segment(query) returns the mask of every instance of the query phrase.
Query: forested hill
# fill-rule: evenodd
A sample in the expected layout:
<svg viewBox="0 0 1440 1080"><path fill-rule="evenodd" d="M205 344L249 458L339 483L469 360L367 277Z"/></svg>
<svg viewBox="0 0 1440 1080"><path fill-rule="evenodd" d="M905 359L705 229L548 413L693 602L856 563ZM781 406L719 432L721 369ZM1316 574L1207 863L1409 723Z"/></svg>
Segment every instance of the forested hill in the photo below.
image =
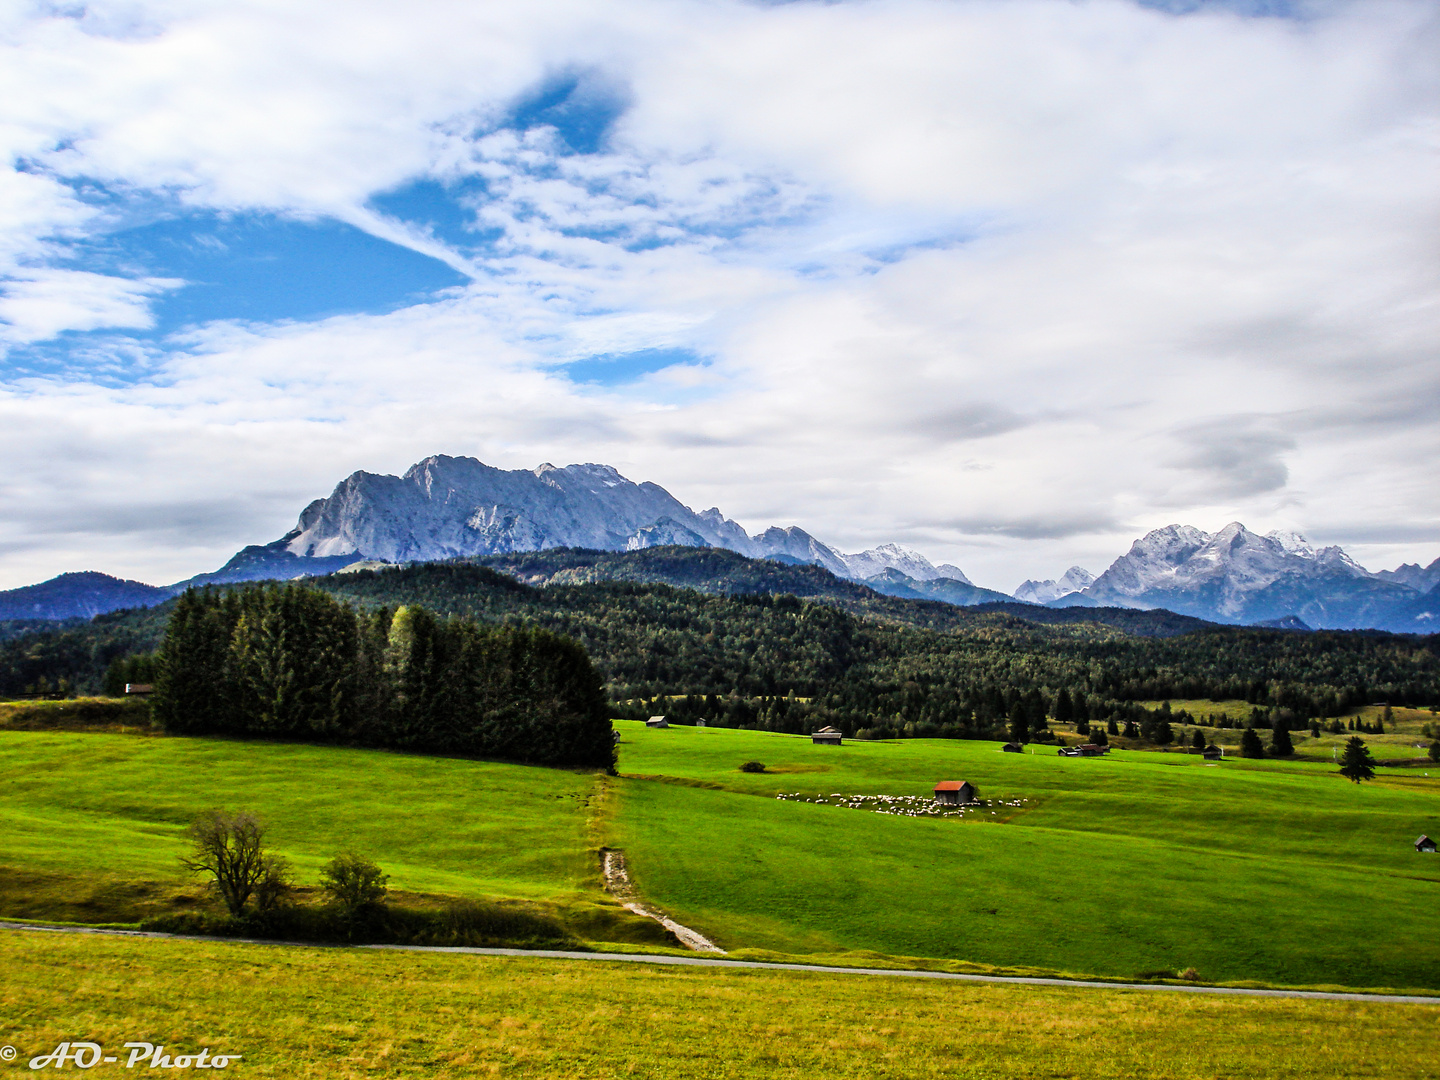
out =
<svg viewBox="0 0 1440 1080"><path fill-rule="evenodd" d="M704 696L706 709L723 709L741 722L775 698L807 699L803 724L894 730L913 723L912 733L990 734L1001 716L1036 707L1064 689L1093 716L1113 715L1124 703L1167 698L1241 698L1308 716L1333 715L1352 705L1377 700L1426 705L1440 701L1440 639L1340 632L1306 633L1203 625L1187 633L1148 637L1092 621L1098 609L1022 610L1076 621L1047 625L1021 619L1015 613L879 597L843 581L833 596L809 567L739 566L745 573L782 574L788 584L791 569L817 585L814 600L763 591L704 592L663 584L609 580L567 585L556 573L540 576L545 563L524 555L537 588L484 565L438 564L339 575L314 582L317 588L364 608L418 604L443 614L534 625L572 637L586 647L615 702L681 694ZM155 648L168 608L100 616L85 626L0 642L0 693L14 693L45 679L68 678L75 689L97 686L108 663L122 653ZM1166 619L1165 613L1125 612L1126 616ZM644 568L644 559L620 564Z"/></svg>
<svg viewBox="0 0 1440 1080"><path fill-rule="evenodd" d="M561 548L472 559L473 564L489 567L533 586L576 585L609 582L665 584L711 593L738 595L786 594L831 604L853 614L871 616L919 628L949 630L994 622L984 616L1008 615L1031 623L1056 625L1085 623L1110 626L1135 635L1163 637L1191 631L1214 624L1163 610L1146 611L1124 608L1050 608L1019 602L993 602L963 607L941 601L900 598L883 595L863 584L843 579L818 565L749 558L731 551L714 548L661 547L627 552L604 552ZM976 594L993 595L989 590L976 589Z"/></svg>

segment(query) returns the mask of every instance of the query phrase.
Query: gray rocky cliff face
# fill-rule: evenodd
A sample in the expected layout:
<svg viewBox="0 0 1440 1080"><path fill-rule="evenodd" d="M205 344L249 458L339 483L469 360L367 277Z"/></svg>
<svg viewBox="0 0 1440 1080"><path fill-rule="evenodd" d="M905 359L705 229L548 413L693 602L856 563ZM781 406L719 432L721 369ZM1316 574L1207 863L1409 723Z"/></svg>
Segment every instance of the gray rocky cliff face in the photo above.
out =
<svg viewBox="0 0 1440 1080"><path fill-rule="evenodd" d="M622 550L672 543L740 549L745 531L715 510L697 515L656 484L631 482L610 466L587 464L558 468L547 463L534 470L500 470L471 458L435 456L418 463L400 477L357 472L339 484L330 497L307 506L294 532L285 537L287 550L301 557L356 555L393 562L424 561L562 547Z"/></svg>

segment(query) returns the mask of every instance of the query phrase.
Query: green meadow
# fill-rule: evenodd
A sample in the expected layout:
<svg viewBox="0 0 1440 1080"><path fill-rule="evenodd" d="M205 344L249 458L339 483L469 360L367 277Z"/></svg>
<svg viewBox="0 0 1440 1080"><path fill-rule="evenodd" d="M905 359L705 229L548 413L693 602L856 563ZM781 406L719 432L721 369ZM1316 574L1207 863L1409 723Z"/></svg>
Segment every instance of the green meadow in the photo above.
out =
<svg viewBox="0 0 1440 1080"><path fill-rule="evenodd" d="M437 1079L480 1076L761 1080L964 1078L968 1080L1163 1078L1190 1080L1273 1078L1422 1078L1440 1075L1433 1037L1440 1006L1282 999L1247 999L1142 991L972 984L772 970L718 970L621 963L106 938L0 931L0 1043L17 1048L16 1074L31 1056L51 1053L60 1042L85 1038L122 1057L127 1040L163 1045L169 1054L239 1052L238 1075L293 1080L393 1077Z"/></svg>
<svg viewBox="0 0 1440 1080"><path fill-rule="evenodd" d="M1122 976L1195 968L1202 978L1300 984L1436 987L1440 948L1431 930L1440 895L1440 859L1413 851L1416 835L1440 832L1440 779L1407 770L1382 770L1377 782L1354 786L1322 764L1229 760L1217 766L1195 756L1120 750L1098 759L1063 758L1042 747L1007 755L995 743L921 740L817 746L800 737L692 728L654 730L623 723L621 808L612 827L643 893L723 946L831 953L859 950ZM941 779L969 779L985 799L1020 803L957 819L918 819L775 799L776 793L922 795ZM763 775L737 771L747 758L767 764Z"/></svg>
<svg viewBox="0 0 1440 1080"><path fill-rule="evenodd" d="M0 916L84 922L125 922L208 902L178 866L186 823L208 806L256 810L271 822L271 840L312 886L324 861L345 848L368 852L392 877L392 888L417 898L488 897L541 906L562 916L580 939L648 947L665 942L657 925L626 913L600 891L599 849L621 848L643 898L739 955L990 968L1126 978L1163 978L1191 968L1205 981L1440 990L1440 947L1431 931L1440 897L1440 858L1414 853L1415 836L1440 833L1440 770L1384 769L1372 784L1350 785L1325 763L1226 760L1217 766L1190 755L1117 750L1103 759L1064 759L1048 749L1005 755L995 743L925 739L818 747L799 737L719 729L648 729L621 721L619 778L499 763L330 747L109 733L0 731ZM828 795L924 795L945 779L971 781L992 804L959 818L913 818L804 802ZM765 763L763 774L739 771L748 759Z"/></svg>
<svg viewBox="0 0 1440 1080"><path fill-rule="evenodd" d="M1342 733L1323 731L1317 739L1306 729L1291 732L1296 756L1312 760L1334 760L1350 737L1360 734L1378 760L1396 761L1407 760L1422 762L1428 759L1430 744L1440 737L1440 714L1424 709L1395 706L1382 734L1374 734L1347 730ZM1187 737L1196 726L1204 731L1209 741L1225 748L1226 752L1239 752L1243 728L1216 728L1204 723L1211 716L1223 716L1242 723L1250 717L1253 706L1246 702L1235 700L1220 701L1175 699L1168 702L1175 712L1185 710L1201 722L1193 725L1173 725L1178 740L1182 733ZM1344 725L1355 719L1372 725L1383 719L1384 706L1369 705L1354 710L1339 718ZM1051 725L1058 733L1073 735L1073 725ZM1158 709L1162 703L1158 701L1140 702L1147 709ZM1269 731L1261 728L1262 740L1269 745ZM1440 776L1440 763L1434 770Z"/></svg>

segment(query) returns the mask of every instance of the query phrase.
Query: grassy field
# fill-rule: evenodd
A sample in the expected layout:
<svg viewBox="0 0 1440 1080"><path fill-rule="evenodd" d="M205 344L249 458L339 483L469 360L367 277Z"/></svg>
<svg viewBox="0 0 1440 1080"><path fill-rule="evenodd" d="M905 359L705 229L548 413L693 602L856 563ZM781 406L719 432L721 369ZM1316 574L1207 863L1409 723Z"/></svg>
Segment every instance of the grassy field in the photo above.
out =
<svg viewBox="0 0 1440 1080"><path fill-rule="evenodd" d="M1432 732L1440 733L1440 716L1427 709L1393 707L1391 721L1383 734L1374 735L1347 730L1342 734L1323 731L1319 738L1312 737L1308 730L1291 732L1297 756L1310 760L1332 760L1351 736L1360 734L1378 760L1428 760L1428 747L1435 737L1424 734L1422 729L1429 727ZM1174 725L1177 738L1182 732L1188 735L1196 727L1202 728L1211 742L1238 753L1243 732L1241 728L1215 728L1204 723L1211 715L1223 716L1242 722L1250 717L1253 705L1237 700L1218 701L1178 699L1169 701L1174 712L1184 710L1201 721L1197 725ZM1384 706L1365 706L1339 718L1344 723L1357 719L1373 725L1384 713ZM1141 702L1148 709L1158 709L1162 702ZM1056 730L1062 733L1073 731L1073 726L1057 725ZM1263 740L1269 744L1269 731L1261 731ZM1435 771L1440 776L1440 764Z"/></svg>
<svg viewBox="0 0 1440 1080"><path fill-rule="evenodd" d="M0 1043L17 1048L18 1061L0 1067L0 1075L29 1075L25 1062L64 1041L93 1040L121 1059L93 1075L123 1069L125 1041L160 1043L172 1054L209 1049L242 1054L240 1076L293 1078L423 1077L429 1080L481 1076L596 1078L914 1078L1175 1078L1425 1078L1440 1075L1433 1037L1440 1006L1228 998L1132 991L974 985L775 971L718 971L607 963L64 936L0 931Z"/></svg>
<svg viewBox="0 0 1440 1080"><path fill-rule="evenodd" d="M597 778L587 774L515 765L308 745L67 732L0 732L0 915L88 922L130 921L203 903L203 894L180 870L184 828L200 811L213 806L258 811L270 824L274 847L292 861L302 882L315 882L322 863L347 848L371 853L391 876L391 887L408 893L511 898L546 903L587 935L603 940L664 942L654 923L628 915L601 894L590 829Z"/></svg>
<svg viewBox="0 0 1440 1080"><path fill-rule="evenodd" d="M620 778L485 762L301 745L102 733L0 731L0 916L91 922L129 921L206 902L177 866L186 823L210 805L257 810L271 821L273 842L312 886L322 862L346 847L369 852L412 897L495 897L544 906L586 940L653 946L667 941L657 924L627 914L600 891L597 855L602 844L623 848L642 895L729 949L867 963L878 956L1119 978L1156 977L1194 967L1203 980L1440 990L1440 947L1431 931L1440 893L1440 859L1413 852L1415 835L1440 833L1440 773L1386 768L1375 783L1355 787L1321 764L1229 760L1217 766L1186 755L1119 751L1099 760L1002 753L994 743L921 740L815 747L807 739L719 729L652 729L621 721ZM998 804L962 820L909 818L776 799L779 793L927 795L939 779L969 779ZM751 758L767 763L765 774L738 771Z"/></svg>
<svg viewBox="0 0 1440 1080"><path fill-rule="evenodd" d="M1003 754L994 743L919 740L823 747L795 737L710 729L651 730L626 722L621 750L622 782L612 829L643 892L723 946L837 954L848 950L961 959L1127 977L1194 966L1204 979L1440 988L1440 947L1430 930L1440 894L1440 860L1415 853L1410 843L1422 832L1440 833L1440 776L1386 769L1375 783L1357 787L1318 764L1230 761L1214 766L1197 757L1121 751L1099 759L1069 759L1037 747L1035 754ZM940 779L968 779L988 798L1013 802L964 820L909 818L775 799L776 793L925 795ZM737 767L750 758L766 763L766 774L745 774Z"/></svg>

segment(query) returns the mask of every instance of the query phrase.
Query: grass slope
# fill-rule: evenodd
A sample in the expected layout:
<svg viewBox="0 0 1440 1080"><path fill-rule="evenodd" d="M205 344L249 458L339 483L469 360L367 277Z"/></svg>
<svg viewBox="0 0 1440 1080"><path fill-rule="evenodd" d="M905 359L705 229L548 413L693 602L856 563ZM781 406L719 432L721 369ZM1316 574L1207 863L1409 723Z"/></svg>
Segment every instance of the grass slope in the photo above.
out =
<svg viewBox="0 0 1440 1080"><path fill-rule="evenodd" d="M1321 1001L1235 999L1145 992L970 985L776 971L719 971L608 963L137 940L0 932L0 1041L18 1048L21 1063L71 1040L96 1041L115 1054L126 1040L164 1044L171 1055L209 1048L244 1054L234 1066L250 1077L318 1078L490 1076L593 1078L919 1078L1166 1077L1181 1080L1356 1077L1433 1077L1440 1073L1431 1038L1440 1007Z"/></svg>
<svg viewBox="0 0 1440 1080"><path fill-rule="evenodd" d="M1376 783L1355 787L1320 765L1229 761L1216 767L1194 757L1119 751L1103 759L1066 759L1052 753L1005 755L992 743L917 740L821 747L795 737L710 729L651 730L622 723L620 806L614 830L642 892L724 946L831 952L862 950L1123 976L1194 966L1204 979L1437 988L1440 948L1430 931L1440 891L1440 862L1414 852L1410 842L1423 831L1436 832L1440 778L1386 771ZM923 795L940 779L968 779L989 798L1026 801L969 819L914 819L775 799L776 792ZM748 758L763 761L771 771L756 775L737 771Z"/></svg>
<svg viewBox="0 0 1440 1080"><path fill-rule="evenodd" d="M1124 978L1196 968L1205 980L1439 990L1440 946L1430 931L1440 891L1440 863L1410 847L1419 832L1436 834L1439 781L1417 770L1383 770L1378 781L1357 788L1320 763L1227 761L1217 767L1192 756L1119 751L1102 760L1003 754L994 743L925 740L818 747L801 738L721 729L650 729L621 721L620 779L504 764L326 747L101 733L0 731L0 916L124 922L201 902L177 866L186 823L209 805L258 810L272 822L274 843L311 885L325 859L352 846L376 857L400 891L428 896L490 897L546 905L587 940L661 944L658 925L626 914L599 891L596 851L603 842L624 849L641 894L728 948L866 961L876 954ZM1001 804L965 819L915 819L775 799L777 792L926 795L940 779L968 779ZM766 762L766 774L739 772L750 758Z"/></svg>
<svg viewBox="0 0 1440 1080"><path fill-rule="evenodd" d="M539 903L590 940L666 944L669 940L657 924L628 914L601 894L589 817L598 779L589 774L509 764L291 744L66 732L2 732L0 747L0 916L87 922L127 922L204 903L205 896L181 871L177 857L185 851L184 828L209 806L258 811L270 824L273 847L293 862L300 883L313 885L324 862L342 850L354 848L375 857L400 893L508 899Z"/></svg>

